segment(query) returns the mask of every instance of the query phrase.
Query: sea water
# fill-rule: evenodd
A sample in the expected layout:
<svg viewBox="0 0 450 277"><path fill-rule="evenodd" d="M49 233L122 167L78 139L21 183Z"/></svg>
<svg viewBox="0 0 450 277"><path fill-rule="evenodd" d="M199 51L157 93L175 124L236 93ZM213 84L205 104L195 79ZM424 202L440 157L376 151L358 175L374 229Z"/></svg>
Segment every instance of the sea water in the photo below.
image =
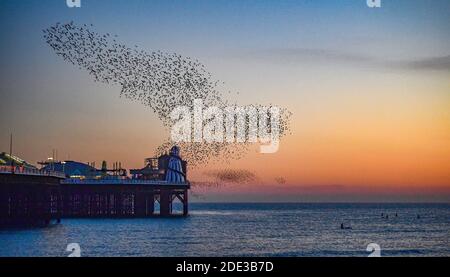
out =
<svg viewBox="0 0 450 277"><path fill-rule="evenodd" d="M450 204L303 204L279 203L275 204L253 203L190 203L190 216L183 218L111 219L65 219L59 224L43 228L0 230L0 256L68 256L67 245L74 242L80 246L81 256L366 256L370 254L366 249L370 243L378 244L381 249L381 256L450 256ZM341 229L341 223L352 229Z"/></svg>

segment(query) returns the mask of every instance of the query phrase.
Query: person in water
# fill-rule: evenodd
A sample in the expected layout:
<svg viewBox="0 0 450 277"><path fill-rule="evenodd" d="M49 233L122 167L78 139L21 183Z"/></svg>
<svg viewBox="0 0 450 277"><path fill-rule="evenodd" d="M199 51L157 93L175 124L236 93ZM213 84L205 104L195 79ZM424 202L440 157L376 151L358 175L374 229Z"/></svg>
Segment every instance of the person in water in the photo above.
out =
<svg viewBox="0 0 450 277"><path fill-rule="evenodd" d="M341 223L341 229L352 229L352 227L350 226L346 226L348 227L344 226L344 223Z"/></svg>

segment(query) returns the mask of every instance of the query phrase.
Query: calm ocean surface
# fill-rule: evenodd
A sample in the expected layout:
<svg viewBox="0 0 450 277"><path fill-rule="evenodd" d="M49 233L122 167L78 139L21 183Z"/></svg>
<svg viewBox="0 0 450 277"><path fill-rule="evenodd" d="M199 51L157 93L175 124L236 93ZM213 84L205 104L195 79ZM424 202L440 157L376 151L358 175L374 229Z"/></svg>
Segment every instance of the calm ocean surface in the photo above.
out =
<svg viewBox="0 0 450 277"><path fill-rule="evenodd" d="M209 204L191 203L190 208L190 216L186 218L162 219L155 218L145 219L64 219L61 224L45 228L9 230L0 230L0 256L67 256L66 247L68 243L77 242L81 247L81 256L367 256L366 246L370 243L380 244L382 256L450 256L450 204ZM351 226L352 230L340 230L341 222ZM381 213L388 214L388 219L381 217Z"/></svg>

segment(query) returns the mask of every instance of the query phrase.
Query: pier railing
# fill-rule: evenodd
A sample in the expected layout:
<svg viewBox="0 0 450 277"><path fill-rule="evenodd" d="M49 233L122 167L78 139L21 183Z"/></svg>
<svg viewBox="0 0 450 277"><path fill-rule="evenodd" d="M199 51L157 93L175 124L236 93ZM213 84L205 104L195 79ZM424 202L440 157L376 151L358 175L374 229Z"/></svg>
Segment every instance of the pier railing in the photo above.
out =
<svg viewBox="0 0 450 277"><path fill-rule="evenodd" d="M160 180L150 180L130 179L66 179L60 182L63 184L76 184L97 185L101 184L108 185L115 185L113 184L122 185L156 185L179 186L189 186L189 182L183 183L170 183L166 181Z"/></svg>
<svg viewBox="0 0 450 277"><path fill-rule="evenodd" d="M32 169L19 166L0 166L0 173L3 174L12 174L23 175L44 176L48 176L52 177L65 178L65 174L63 172L51 171L42 170L36 169Z"/></svg>

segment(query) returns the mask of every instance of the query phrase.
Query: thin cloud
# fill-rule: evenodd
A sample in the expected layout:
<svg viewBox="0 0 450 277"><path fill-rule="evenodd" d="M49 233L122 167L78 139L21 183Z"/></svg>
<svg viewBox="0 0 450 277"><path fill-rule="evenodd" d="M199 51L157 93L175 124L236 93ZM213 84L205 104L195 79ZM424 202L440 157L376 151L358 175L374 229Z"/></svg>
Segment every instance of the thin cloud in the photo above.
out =
<svg viewBox="0 0 450 277"><path fill-rule="evenodd" d="M222 169L218 170L213 170L206 172L206 175L212 177L217 181L215 182L223 183L221 182L228 183L249 183L256 180L257 178L256 174L250 171L243 169Z"/></svg>
<svg viewBox="0 0 450 277"><path fill-rule="evenodd" d="M247 53L244 55L250 59L263 60L272 62L276 62L285 64L316 63L341 64L355 66L382 68L418 70L441 70L450 71L450 55L417 59L402 60L372 56L367 54L359 53L352 53L338 50L320 49L298 48L276 48Z"/></svg>
<svg viewBox="0 0 450 277"><path fill-rule="evenodd" d="M446 56L438 57L433 58L425 59L409 62L406 66L406 67L414 69L421 69L442 70L446 70L446 71L450 70L450 55Z"/></svg>

